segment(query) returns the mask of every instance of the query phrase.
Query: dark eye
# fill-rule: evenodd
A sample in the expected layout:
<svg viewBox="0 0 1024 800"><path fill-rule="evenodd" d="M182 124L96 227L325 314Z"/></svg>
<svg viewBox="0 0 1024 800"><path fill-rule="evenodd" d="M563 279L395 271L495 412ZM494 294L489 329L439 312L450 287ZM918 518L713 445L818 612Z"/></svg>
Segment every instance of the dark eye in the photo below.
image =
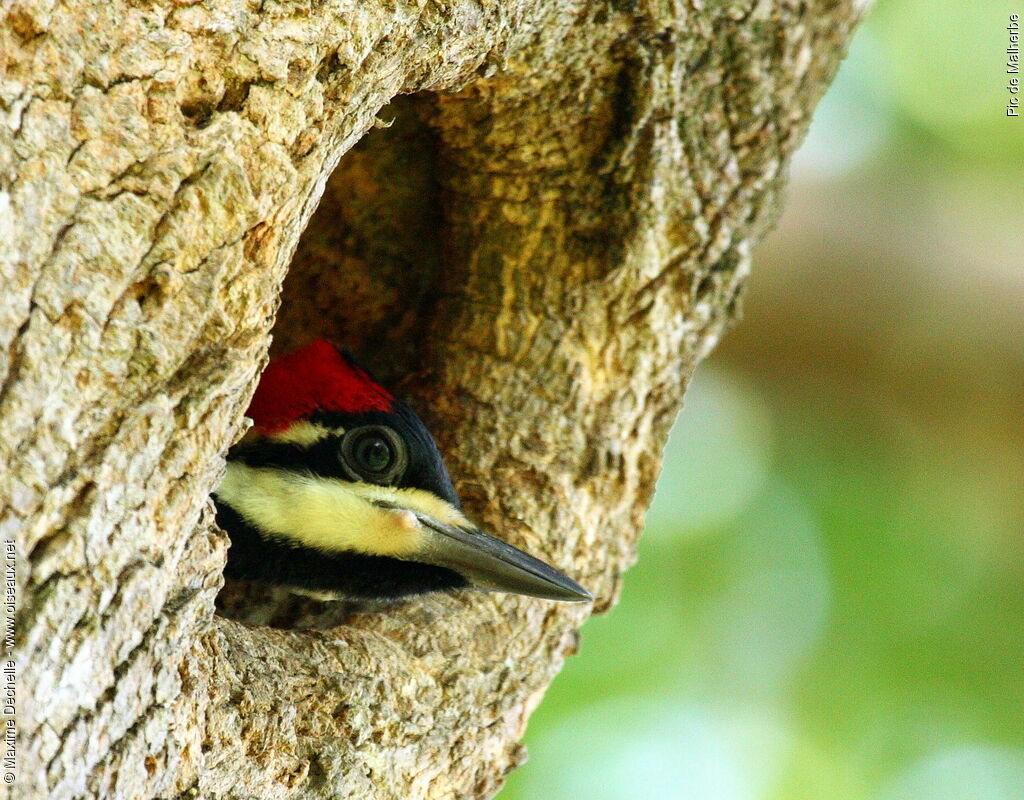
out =
<svg viewBox="0 0 1024 800"><path fill-rule="evenodd" d="M354 455L360 468L373 473L383 473L394 463L395 456L389 444L383 437L371 435L363 438L355 445Z"/></svg>
<svg viewBox="0 0 1024 800"><path fill-rule="evenodd" d="M357 428L347 431L341 441L341 462L345 471L351 479L384 485L395 483L404 474L408 461L405 443L399 434L387 426L377 425Z"/></svg>

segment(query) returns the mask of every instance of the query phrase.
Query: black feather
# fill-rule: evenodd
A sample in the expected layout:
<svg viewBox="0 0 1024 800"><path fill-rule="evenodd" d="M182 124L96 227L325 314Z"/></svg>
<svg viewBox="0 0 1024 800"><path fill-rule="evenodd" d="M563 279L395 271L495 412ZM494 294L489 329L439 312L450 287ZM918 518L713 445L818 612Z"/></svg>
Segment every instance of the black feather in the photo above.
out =
<svg viewBox="0 0 1024 800"><path fill-rule="evenodd" d="M346 430L367 425L385 425L396 431L406 442L409 462L406 472L392 484L398 488L414 488L428 491L460 509L461 505L443 460L434 440L421 421L406 404L397 400L391 412L371 411L357 414L317 411L307 420L330 430ZM252 467L272 467L308 472L324 478L347 479L340 461L340 435L331 434L310 445L274 441L263 438L237 445L229 452L228 459L238 461Z"/></svg>

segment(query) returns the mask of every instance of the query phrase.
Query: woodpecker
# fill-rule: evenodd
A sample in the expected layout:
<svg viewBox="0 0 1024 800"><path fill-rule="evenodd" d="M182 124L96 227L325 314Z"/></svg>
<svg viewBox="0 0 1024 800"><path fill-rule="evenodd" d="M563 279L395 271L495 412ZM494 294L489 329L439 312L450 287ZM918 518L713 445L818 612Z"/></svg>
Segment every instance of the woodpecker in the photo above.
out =
<svg viewBox="0 0 1024 800"><path fill-rule="evenodd" d="M592 601L589 591L544 562L480 530L465 515L435 441L414 411L386 390L347 354L322 338L272 362L264 372L247 412L255 426L228 452L225 476L213 495L219 524L232 540L224 575L274 584L320 598L386 599L471 587L565 601Z"/></svg>

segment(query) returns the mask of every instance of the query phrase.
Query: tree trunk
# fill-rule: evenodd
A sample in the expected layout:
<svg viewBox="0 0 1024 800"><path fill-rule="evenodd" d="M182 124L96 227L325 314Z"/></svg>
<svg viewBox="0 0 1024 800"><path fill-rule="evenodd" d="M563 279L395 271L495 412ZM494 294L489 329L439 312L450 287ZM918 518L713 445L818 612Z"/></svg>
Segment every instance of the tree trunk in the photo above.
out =
<svg viewBox="0 0 1024 800"><path fill-rule="evenodd" d="M690 374L732 318L752 247L770 223L789 159L843 53L863 4L822 0L701 4L650 0L325 0L321 2L17 0L0 11L0 278L0 528L15 550L17 758L15 796L26 798L485 798L525 756L519 743L527 718L575 642L589 609L506 595L459 593L383 607L318 606L235 586L214 612L228 541L213 524L210 500L270 344L287 347L323 333L347 345L405 394L433 425L470 514L489 529L566 570L595 593L598 612L613 605L651 494L663 443Z"/></svg>

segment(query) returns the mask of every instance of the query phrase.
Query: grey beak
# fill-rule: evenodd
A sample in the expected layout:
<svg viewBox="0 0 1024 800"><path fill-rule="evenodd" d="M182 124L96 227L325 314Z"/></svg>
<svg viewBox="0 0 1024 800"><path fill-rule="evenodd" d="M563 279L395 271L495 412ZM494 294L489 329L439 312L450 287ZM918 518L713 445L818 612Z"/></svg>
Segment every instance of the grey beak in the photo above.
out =
<svg viewBox="0 0 1024 800"><path fill-rule="evenodd" d="M498 539L474 529L466 529L447 525L427 516L416 513L417 517L429 534L427 546L415 556L417 560L451 569L462 575L475 586L488 589L568 602L585 602L594 600L591 593L568 577L542 561Z"/></svg>

